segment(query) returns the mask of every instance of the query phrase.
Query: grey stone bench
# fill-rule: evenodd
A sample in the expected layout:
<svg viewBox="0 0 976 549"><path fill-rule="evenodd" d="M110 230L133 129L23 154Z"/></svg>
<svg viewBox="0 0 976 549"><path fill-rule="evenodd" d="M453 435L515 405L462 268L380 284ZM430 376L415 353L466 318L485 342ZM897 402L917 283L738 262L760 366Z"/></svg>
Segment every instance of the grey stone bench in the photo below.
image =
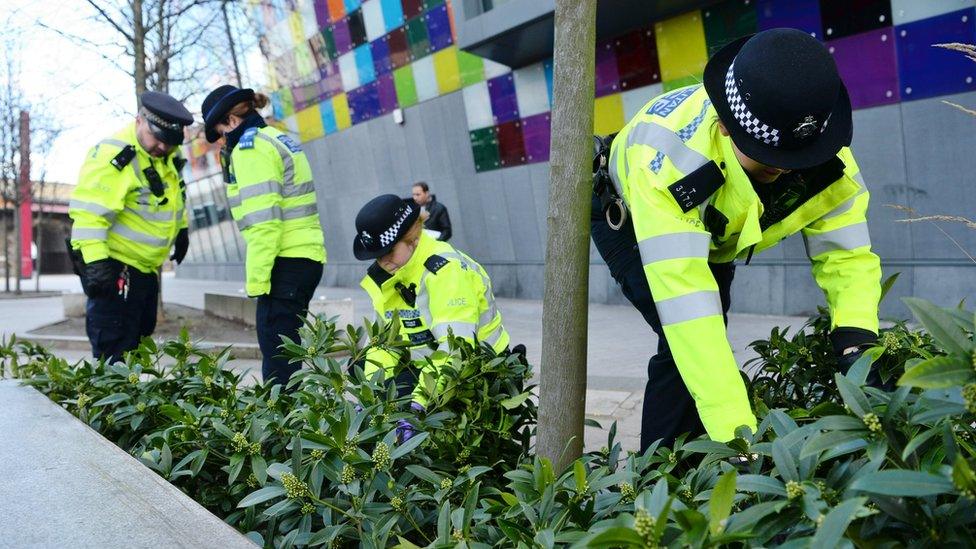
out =
<svg viewBox="0 0 976 549"><path fill-rule="evenodd" d="M185 548L189 547L256 548L249 540L172 485L33 388L22 386L15 380L0 380L0 465L0 547L33 548Z"/></svg>
<svg viewBox="0 0 976 549"><path fill-rule="evenodd" d="M204 308L205 314L254 326L257 300L241 294L217 293L204 293ZM326 318L337 317L336 322L339 327L344 327L355 322L354 305L352 299L326 299L321 296L315 296L311 301L309 307L309 314Z"/></svg>

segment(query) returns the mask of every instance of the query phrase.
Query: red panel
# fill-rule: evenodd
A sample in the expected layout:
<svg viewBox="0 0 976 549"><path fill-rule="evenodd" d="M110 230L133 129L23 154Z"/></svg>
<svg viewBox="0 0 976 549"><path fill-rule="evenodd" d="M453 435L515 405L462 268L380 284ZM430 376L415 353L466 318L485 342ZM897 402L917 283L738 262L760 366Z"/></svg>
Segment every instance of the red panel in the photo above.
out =
<svg viewBox="0 0 976 549"><path fill-rule="evenodd" d="M424 11L423 0L401 0L404 18L405 20L420 15Z"/></svg>
<svg viewBox="0 0 976 549"><path fill-rule="evenodd" d="M617 38L614 45L616 50L617 64L621 89L624 91L656 83L661 81L659 64L653 28L649 27L636 30Z"/></svg>
<svg viewBox="0 0 976 549"><path fill-rule="evenodd" d="M521 120L514 120L509 122L503 123L497 126L500 158L502 167L508 167L526 164L526 157L521 124Z"/></svg>
<svg viewBox="0 0 976 549"><path fill-rule="evenodd" d="M385 37L388 41L390 60L394 69L403 67L410 63L409 48L404 27L401 26L395 29Z"/></svg>

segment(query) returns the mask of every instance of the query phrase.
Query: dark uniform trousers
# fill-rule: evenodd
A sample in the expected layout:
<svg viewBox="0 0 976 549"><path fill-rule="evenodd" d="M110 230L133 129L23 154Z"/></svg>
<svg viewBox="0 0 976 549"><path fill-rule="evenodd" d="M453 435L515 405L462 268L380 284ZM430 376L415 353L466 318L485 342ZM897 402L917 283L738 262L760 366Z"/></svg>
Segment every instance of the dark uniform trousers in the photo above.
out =
<svg viewBox="0 0 976 549"><path fill-rule="evenodd" d="M287 358L281 357L282 351L278 348L282 343L282 335L294 341L298 341L298 332L308 311L309 303L322 276L323 265L319 262L303 258L293 258L277 257L271 272L270 293L258 297L256 315L256 328L259 344L262 354L262 375L265 382L275 382L285 385L291 375L300 369L300 363L289 363Z"/></svg>
<svg viewBox="0 0 976 549"><path fill-rule="evenodd" d="M152 334L156 325L159 284L156 273L144 273L129 265L129 288L127 294L121 295L116 291L88 299L86 307L86 332L92 347L92 353L95 358L113 362L120 361L124 353L138 347L141 338Z"/></svg>
<svg viewBox="0 0 976 549"><path fill-rule="evenodd" d="M629 219L618 232L608 226L601 211L599 198L594 195L591 218L591 236L597 249L608 266L612 276L621 288L623 294L637 309L658 336L658 352L650 359L648 365L648 375L643 404L640 448L641 453L656 440L663 439L662 445L670 447L678 435L686 432L696 436L705 432L693 399L680 376L666 340L647 281L635 236L632 223ZM730 289L734 274L734 263L721 264L709 263L710 267L718 285L724 314L728 311L730 303Z"/></svg>

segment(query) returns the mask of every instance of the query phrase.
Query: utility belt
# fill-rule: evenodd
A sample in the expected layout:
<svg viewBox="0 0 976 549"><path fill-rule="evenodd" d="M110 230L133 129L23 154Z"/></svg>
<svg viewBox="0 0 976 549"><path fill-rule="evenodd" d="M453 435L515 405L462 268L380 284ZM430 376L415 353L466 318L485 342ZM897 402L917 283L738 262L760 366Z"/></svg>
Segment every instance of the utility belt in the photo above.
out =
<svg viewBox="0 0 976 549"><path fill-rule="evenodd" d="M609 172L609 164L610 150L613 140L617 134L615 133L607 136L593 136L594 147L593 170L593 192L599 199L602 213L609 227L616 231L621 229L628 221L629 213L627 206L617 192Z"/></svg>

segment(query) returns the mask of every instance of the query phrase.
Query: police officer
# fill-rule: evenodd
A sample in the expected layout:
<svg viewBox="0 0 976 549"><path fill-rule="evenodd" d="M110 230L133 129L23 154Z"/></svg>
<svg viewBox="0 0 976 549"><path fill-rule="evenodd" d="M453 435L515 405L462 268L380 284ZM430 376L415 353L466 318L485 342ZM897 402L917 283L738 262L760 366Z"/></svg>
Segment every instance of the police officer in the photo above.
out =
<svg viewBox="0 0 976 549"><path fill-rule="evenodd" d="M225 141L221 154L226 189L232 215L246 243L246 293L257 298L256 325L259 344L263 355L262 376L265 381L284 384L301 366L278 356L283 335L296 341L310 301L322 275L326 254L310 164L299 144L288 135L266 124L257 110L267 105L268 98L251 90L225 85L214 89L204 100L202 106L207 140L212 143L223 137Z"/></svg>
<svg viewBox="0 0 976 549"><path fill-rule="evenodd" d="M823 45L805 33L790 29L772 29L736 41L721 49L706 65L703 84L674 90L650 101L613 139L609 149L607 185L598 185L590 234L618 284L659 336L658 353L650 360L643 409L641 450L660 438L669 446L681 432L706 433L714 440L729 441L741 425L756 429L756 421L726 335L725 316L728 309L735 260L746 261L797 231L803 235L814 278L825 294L831 315L831 338L842 368L848 367L877 335L881 272L879 258L872 252L866 221L869 195L849 148L852 135L851 104L832 58ZM607 213L613 228L602 218Z"/></svg>
<svg viewBox="0 0 976 549"><path fill-rule="evenodd" d="M185 162L178 149L184 138L184 127L192 123L192 116L181 103L169 95L151 91L141 94L139 111L135 121L91 149L82 167L69 206L69 215L73 221L70 243L75 267L87 296L86 329L95 358L118 361L124 353L137 347L141 337L151 335L155 327L159 286L156 272L176 245L171 259L182 263L189 245L184 183L180 174Z"/></svg>
<svg viewBox="0 0 976 549"><path fill-rule="evenodd" d="M436 378L438 363L425 360L447 340L450 331L457 337L488 344L498 353L507 351L510 337L502 324L502 315L496 306L490 279L479 264L446 242L439 241L424 232L420 209L412 199L402 199L391 193L373 198L358 212L353 247L355 257L360 260L374 260L361 283L371 299L378 317L386 321L397 319L399 331L409 343L406 368L395 370L402 357L374 347L367 356L365 372L370 375L382 368L395 377L401 396L413 393L414 409L427 405L429 396L416 384L421 371L428 371ZM523 348L515 350L524 355Z"/></svg>

